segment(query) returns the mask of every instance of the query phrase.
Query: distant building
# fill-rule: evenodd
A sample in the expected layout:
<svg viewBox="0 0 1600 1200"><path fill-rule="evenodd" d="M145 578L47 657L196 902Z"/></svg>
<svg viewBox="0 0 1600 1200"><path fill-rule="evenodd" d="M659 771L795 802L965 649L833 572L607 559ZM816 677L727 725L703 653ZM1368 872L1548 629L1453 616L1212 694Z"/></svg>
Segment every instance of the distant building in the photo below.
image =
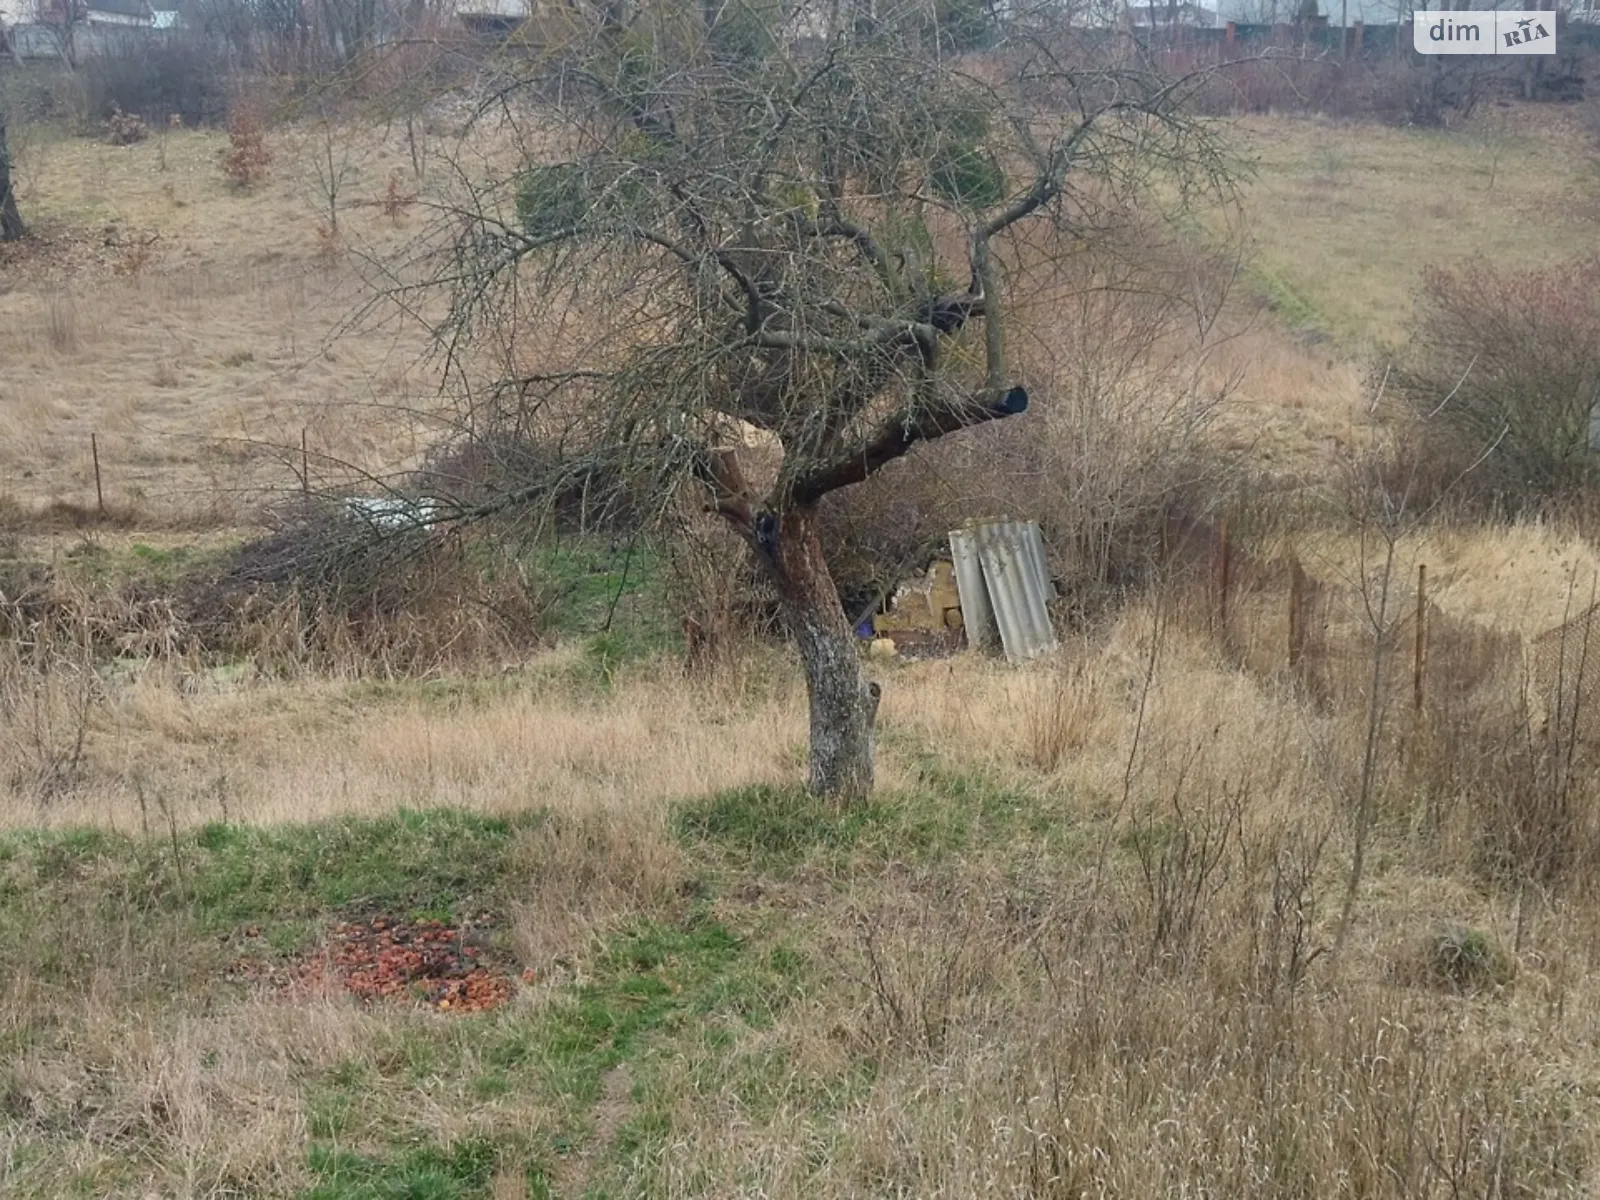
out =
<svg viewBox="0 0 1600 1200"><path fill-rule="evenodd" d="M148 0L0 0L0 27L5 29L6 50L20 59L61 59L69 63L120 51L141 39L157 35L158 17Z"/></svg>
<svg viewBox="0 0 1600 1200"><path fill-rule="evenodd" d="M1129 6L1129 19L1133 28L1156 29L1179 28L1213 28L1218 26L1217 12L1186 0L1179 3L1163 3L1133 4Z"/></svg>
<svg viewBox="0 0 1600 1200"><path fill-rule="evenodd" d="M154 28L154 12L148 0L89 0L81 6L83 24L148 29Z"/></svg>
<svg viewBox="0 0 1600 1200"><path fill-rule="evenodd" d="M149 29L154 27L154 14L149 0L0 0L0 19L9 24L38 24L59 28L80 25Z"/></svg>
<svg viewBox="0 0 1600 1200"><path fill-rule="evenodd" d="M1337 27L1342 17L1349 24L1392 25L1397 21L1408 19L1413 6L1405 0L1321 0L1320 7L1329 24ZM1218 0L1218 21L1224 24L1230 21L1248 25L1281 23L1288 24L1295 22L1300 0ZM1474 7L1486 8L1494 7L1493 0L1473 0ZM1447 7L1443 0L1438 0L1438 7ZM1510 0L1506 0L1503 7L1512 7Z"/></svg>

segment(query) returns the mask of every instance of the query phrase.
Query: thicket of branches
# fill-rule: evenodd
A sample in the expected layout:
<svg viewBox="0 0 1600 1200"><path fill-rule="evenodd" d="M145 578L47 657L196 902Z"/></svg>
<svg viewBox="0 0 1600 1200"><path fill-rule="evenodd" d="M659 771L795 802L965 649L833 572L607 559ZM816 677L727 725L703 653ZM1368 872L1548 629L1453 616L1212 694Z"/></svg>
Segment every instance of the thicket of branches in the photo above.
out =
<svg viewBox="0 0 1600 1200"><path fill-rule="evenodd" d="M1426 274L1412 336L1387 384L1415 415L1425 448L1451 476L1465 474L1462 491L1511 511L1591 490L1597 481L1596 450L1600 435L1600 260L1591 259L1528 271L1500 271L1480 262L1453 269L1436 268Z"/></svg>
<svg viewBox="0 0 1600 1200"><path fill-rule="evenodd" d="M871 784L871 723L878 691L865 682L826 556L818 510L824 497L864 481L917 446L1026 412L1031 390L1055 388L1054 365L1016 354L1030 302L1060 293L1062 270L1075 256L1134 230L1174 230L1197 199L1227 195L1229 167L1211 128L1188 111L1205 74L1168 79L1131 39L1084 43L1037 14L990 15L981 39L946 13L911 4L816 27L817 14L733 4L710 10L664 2L628 11L575 12L566 39L512 64L486 109L522 139L517 170L485 182L462 169L457 193L414 260L388 279L387 295L416 315L445 299L448 315L428 323L462 398L462 428L555 447L548 471L468 509L469 516L541 505L583 480L597 514L622 497L643 516L670 519L703 504L735 531L772 582L806 670L812 701L812 785L856 794Z"/></svg>

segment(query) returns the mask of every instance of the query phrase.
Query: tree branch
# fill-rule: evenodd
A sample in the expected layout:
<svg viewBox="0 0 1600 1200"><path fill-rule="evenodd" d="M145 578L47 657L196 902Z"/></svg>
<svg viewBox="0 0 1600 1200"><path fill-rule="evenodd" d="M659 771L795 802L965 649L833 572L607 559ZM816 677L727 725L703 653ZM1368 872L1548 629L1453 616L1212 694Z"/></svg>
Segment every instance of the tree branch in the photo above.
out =
<svg viewBox="0 0 1600 1200"><path fill-rule="evenodd" d="M724 448L704 452L697 460L695 466L696 474L712 491L712 501L707 509L725 518L743 535L750 536L755 529L755 516L751 490L744 475L735 449Z"/></svg>
<svg viewBox="0 0 1600 1200"><path fill-rule="evenodd" d="M860 482L894 459L904 456L918 442L930 441L970 427L1025 412L1030 401L1026 389L1016 385L1002 394L987 390L961 404L902 411L889 418L857 453L812 470L795 481L790 490L790 499L801 506L814 503L827 493Z"/></svg>

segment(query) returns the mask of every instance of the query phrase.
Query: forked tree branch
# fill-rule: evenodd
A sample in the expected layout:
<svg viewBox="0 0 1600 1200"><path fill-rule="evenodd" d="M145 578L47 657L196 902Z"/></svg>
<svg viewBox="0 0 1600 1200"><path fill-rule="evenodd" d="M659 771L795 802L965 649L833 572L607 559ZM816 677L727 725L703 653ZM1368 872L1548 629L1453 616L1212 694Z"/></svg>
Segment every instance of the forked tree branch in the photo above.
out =
<svg viewBox="0 0 1600 1200"><path fill-rule="evenodd" d="M905 455L914 446L970 427L1026 412L1029 401L1027 390L1017 385L1001 394L985 391L960 404L905 410L890 417L858 452L819 467L797 478L788 491L792 504L811 505L830 492L865 480L887 463Z"/></svg>
<svg viewBox="0 0 1600 1200"><path fill-rule="evenodd" d="M705 452L696 460L696 473L708 486L712 494L709 510L725 518L741 533L748 536L754 529L755 519L753 495L744 475L736 450L725 448Z"/></svg>

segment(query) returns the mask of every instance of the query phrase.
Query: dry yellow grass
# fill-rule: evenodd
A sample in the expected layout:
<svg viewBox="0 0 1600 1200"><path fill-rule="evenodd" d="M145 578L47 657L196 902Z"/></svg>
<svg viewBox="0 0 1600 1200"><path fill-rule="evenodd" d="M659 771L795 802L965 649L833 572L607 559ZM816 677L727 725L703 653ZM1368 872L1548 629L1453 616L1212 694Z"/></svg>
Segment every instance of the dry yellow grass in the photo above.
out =
<svg viewBox="0 0 1600 1200"><path fill-rule="evenodd" d="M406 1147L486 1140L497 1149L492 1178L448 1194L538 1195L522 1172L537 1163L554 1194L848 1196L861 1195L1578 1196L1600 1189L1600 993L1594 986L1592 880L1498 876L1483 863L1506 829L1483 791L1524 782L1511 773L1474 782L1489 724L1435 731L1437 746L1397 719L1379 728L1375 839L1343 956L1330 956L1367 743L1365 712L1317 700L1151 599L1023 670L974 659L883 665L882 807L855 818L815 808L761 825L801 773L806 708L795 670L757 662L746 677L689 685L670 663L624 669L602 689L578 646L479 674L387 685L124 663L90 711L78 784L41 802L25 775L0 774L0 934L34 955L0 982L0 1188L28 1195L304 1195L315 1147L396 1156ZM25 204L46 230L109 222L163 233L157 258L124 276L109 262L0 294L0 354L18 366L0 386L0 491L32 501L87 500L86 434L100 432L112 499L183 510L243 484L282 486L288 468L244 444L299 439L377 471L405 462L421 445L375 407L415 399L414 344L361 338L322 345L355 298L355 273L317 260L315 197L287 174L252 195L226 189L208 135L182 133L158 148L35 144ZM438 807L544 819L516 832L507 947L542 978L504 1012L474 1019L223 989L216 930L199 937L184 871L219 825L264 829ZM1566 196L1570 163L1539 177L1505 146L1492 196L1475 193L1487 145L1372 129L1251 121L1272 173L1253 201L1261 245L1342 335L1382 340L1428 252L1407 217L1424 186L1504 261L1527 261L1490 220L1492 204ZM1216 348L1213 369L1244 378L1222 434L1284 469L1313 471L1370 430L1358 365L1261 326ZM1433 599L1452 616L1526 635L1555 624L1600 568L1584 543L1544 526L1425 531L1403 544L1404 570L1428 563ZM1321 530L1294 534L1308 568L1336 580L1358 570L1354 544ZM674 829L673 814L729 796L756 839ZM80 827L152 835L124 875ZM407 234L370 210L351 212L349 235L390 247ZM378 196L399 148L363 147L358 185ZM72 738L71 695L55 692L45 735ZM0 764L29 749L14 725L0 731ZM29 886L67 902L59 913L30 906ZM1551 217L1574 246L1583 216ZM1482 943L1484 962L1440 954ZM734 947L692 941L709 926Z"/></svg>
<svg viewBox="0 0 1600 1200"><path fill-rule="evenodd" d="M320 235L329 203L310 163L324 149L322 129L310 124L273 134L274 168L265 185L241 193L218 168L226 139L211 133L178 130L126 148L30 133L20 141L23 200L31 220L53 243L0 298L0 349L9 367L0 389L0 492L31 503L94 501L89 434L97 434L108 499L164 515L201 512L227 519L267 490L293 487L302 428L308 432L314 471L340 478L339 463L378 474L410 464L438 432L427 419L433 380L417 363L424 344L415 328L336 336L362 297L363 280L345 251L329 261ZM1269 295L1303 305L1342 346L1311 344L1263 324L1213 348L1212 370L1239 380L1238 396L1221 423L1227 442L1272 467L1314 471L1339 447L1364 441L1369 425L1360 354L1399 335L1421 267L1478 252L1509 266L1580 251L1593 239L1594 213L1579 200L1588 168L1574 131L1545 129L1519 110L1503 135L1444 135L1310 121L1239 122L1240 145L1260 155L1262 171L1245 192L1254 273ZM431 182L414 180L404 142L352 127L334 129L344 245L381 258L403 246L425 219L417 208L391 221L379 205L393 176L404 193L427 194ZM1537 254L1521 225L1503 219L1504 211L1538 215Z"/></svg>
<svg viewBox="0 0 1600 1200"><path fill-rule="evenodd" d="M0 828L91 825L137 833L143 820L163 827L168 809L181 828L221 820L260 825L446 805L491 814L551 807L563 812L647 811L659 816L670 801L788 777L804 737L803 704L792 692L762 705L727 707L714 693L694 694L676 678L630 680L607 702L560 685L563 659L582 657L577 647L540 657L533 677L511 667L505 674L413 688L372 684L220 683L153 670L149 678L115 685L87 740L93 783L42 809L14 793L0 803ZM164 815L140 811L140 795Z"/></svg>
<svg viewBox="0 0 1600 1200"><path fill-rule="evenodd" d="M21 146L22 203L44 246L19 250L12 268L22 280L0 293L0 349L8 368L0 393L0 493L28 502L94 503L89 434L97 434L107 501L167 514L214 512L225 519L262 490L293 486L302 430L307 430L314 474L340 477L339 462L376 474L411 460L433 432L419 422L431 386L415 368L423 343L415 331L367 331L359 338L336 337L362 298L365 284L347 253L384 254L414 235L422 218L416 208L392 221L379 206L392 175L410 192L422 191L402 147L369 130L350 128L333 134L351 153L339 214L345 249L330 261L319 242L318 229L328 216L299 130L268 138L276 157L270 178L255 190L236 190L219 169L227 138L210 132L176 131L127 148L33 134Z"/></svg>
<svg viewBox="0 0 1600 1200"><path fill-rule="evenodd" d="M1396 572L1404 590L1413 588L1418 566L1426 566L1428 598L1449 616L1526 638L1538 637L1587 608L1600 593L1600 556L1589 541L1573 531L1545 523L1523 522L1513 524L1427 527L1403 534L1397 544ZM1309 572L1350 587L1382 566L1382 540L1311 532L1293 540Z"/></svg>
<svg viewBox="0 0 1600 1200"><path fill-rule="evenodd" d="M306 1186L303 1147L335 1128L349 1146L481 1138L506 1146L494 1194L524 1195L516 1154L542 1159L560 1195L598 1184L638 1195L982 1195L1076 1185L1127 1195L1175 1194L1202 1181L1219 1194L1275 1196L1292 1178L1316 1195L1344 1185L1375 1195L1445 1194L1443 1180L1575 1196L1592 1187L1600 1009L1587 982L1588 918L1476 883L1450 842L1407 833L1398 791L1344 959L1327 961L1363 714L1322 711L1289 688L1230 667L1211 640L1168 625L1146 604L1052 660L1019 671L972 659L884 666L884 787L917 819L978 822L957 855L925 861L912 844L855 867L824 858L794 874L705 857L670 834L671 806L722 788L797 778L804 702L796 688L694 688L647 670L623 674L607 696L565 682L560 655L525 675L402 686L249 683L209 690L161 673L121 686L93 730L87 786L43 811L15 796L3 808L7 828L63 824L187 829L206 821L271 824L445 803L487 813L546 810L553 818L519 850L526 879L510 925L518 959L555 973L499 1019L449 1028L424 1014L361 1012L343 1003L260 1000L196 1012L179 996L164 1007L128 981L141 971L112 948L84 998L56 1011L70 1040L30 1039L7 1078L27 1129L60 1128L57 1157L21 1180L130 1179L126 1156L95 1131L115 1127L147 1148L139 1186L191 1195L222 1185L286 1195ZM704 1031L638 1054L579 1111L538 1072L490 1100L474 1092L498 1045L570 1019L569 973L614 970L592 956L624 921L673 920L685 877L715 889L707 912L760 947L803 947L808 986L762 1023L717 1014ZM1438 944L1457 925L1492 947L1516 947L1515 981L1456 997L1432 975ZM1169 848L1214 834L1226 848L1211 882L1189 876ZM30 1030L51 983L9 981L0 1016ZM1021 829L983 813L995 788L1020 797ZM553 1164L537 1148L577 1127L585 1150ZM930 757L975 790L946 794L923 776ZM1197 885L1205 896L1191 923L1165 924ZM1303 946L1281 941L1303 915ZM426 1052L423 1081L404 1063Z"/></svg>
<svg viewBox="0 0 1600 1200"><path fill-rule="evenodd" d="M1464 131L1403 130L1317 119L1251 119L1237 123L1242 143L1257 155L1260 173L1247 189L1245 206L1256 255L1257 283L1294 318L1302 318L1355 349L1391 347L1401 338L1422 269L1479 255L1501 267L1534 267L1591 252L1600 215L1592 200L1593 152L1583 132L1540 105L1505 109L1490 106Z"/></svg>

